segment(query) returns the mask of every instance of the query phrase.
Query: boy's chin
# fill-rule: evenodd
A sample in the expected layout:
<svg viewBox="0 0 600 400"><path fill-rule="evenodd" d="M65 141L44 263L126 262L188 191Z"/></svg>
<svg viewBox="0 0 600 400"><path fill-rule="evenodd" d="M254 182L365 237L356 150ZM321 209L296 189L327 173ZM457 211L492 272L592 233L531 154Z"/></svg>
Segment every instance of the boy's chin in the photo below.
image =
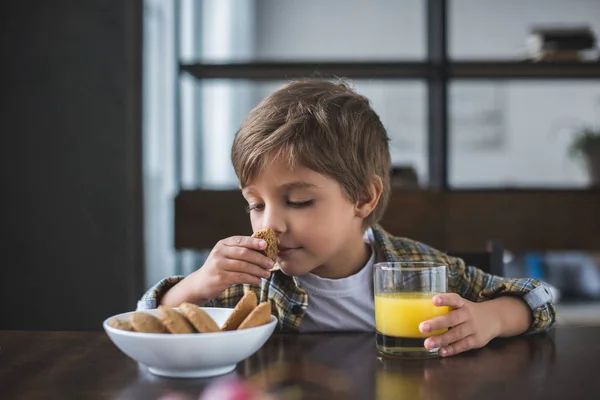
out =
<svg viewBox="0 0 600 400"><path fill-rule="evenodd" d="M310 268L302 267L295 265L295 263L288 261L283 261L279 260L278 262L279 270L284 274L288 276L300 276L308 274L312 269Z"/></svg>

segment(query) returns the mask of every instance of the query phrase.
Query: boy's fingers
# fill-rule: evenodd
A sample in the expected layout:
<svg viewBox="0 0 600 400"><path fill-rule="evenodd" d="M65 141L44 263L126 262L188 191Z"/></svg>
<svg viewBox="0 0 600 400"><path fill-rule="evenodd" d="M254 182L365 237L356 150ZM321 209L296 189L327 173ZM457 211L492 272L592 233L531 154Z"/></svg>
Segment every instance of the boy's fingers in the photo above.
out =
<svg viewBox="0 0 600 400"><path fill-rule="evenodd" d="M447 293L443 294L440 294L433 297L432 301L435 306L448 306L454 308L461 308L466 304L466 300L457 294L455 293Z"/></svg>
<svg viewBox="0 0 600 400"><path fill-rule="evenodd" d="M472 334L473 333L469 327L469 325L464 323L454 327L446 332L440 335L430 337L426 339L424 344L427 349L433 349L439 347L443 347L458 341Z"/></svg>
<svg viewBox="0 0 600 400"><path fill-rule="evenodd" d="M226 246L222 251L223 256L229 259L243 261L256 265L260 266L266 269L271 269L274 265L273 261L271 260L263 254L253 249L250 249L246 247L234 246Z"/></svg>
<svg viewBox="0 0 600 400"><path fill-rule="evenodd" d="M422 322L419 326L419 330L423 333L428 333L439 330L457 326L461 324L467 320L467 313L463 312L460 310L454 310L446 314L432 318L432 319Z"/></svg>
<svg viewBox="0 0 600 400"><path fill-rule="evenodd" d="M475 340L474 336L472 335L464 338L445 347L439 348L439 355L443 357L455 355L466 351L475 348L474 344Z"/></svg>
<svg viewBox="0 0 600 400"><path fill-rule="evenodd" d="M248 284L260 286L261 284L261 279L257 277L247 273L239 272L228 272L227 277L228 282L230 285L241 284Z"/></svg>
<svg viewBox="0 0 600 400"><path fill-rule="evenodd" d="M265 240L257 238L253 238L248 236L233 236L222 240L221 243L227 246L238 246L245 247L257 250L264 250L267 245Z"/></svg>
<svg viewBox="0 0 600 400"><path fill-rule="evenodd" d="M233 273L239 273L248 275L253 276L257 278L267 278L270 276L270 272L259 266L248 262L238 260L228 259L225 262L225 263L223 268L227 271Z"/></svg>

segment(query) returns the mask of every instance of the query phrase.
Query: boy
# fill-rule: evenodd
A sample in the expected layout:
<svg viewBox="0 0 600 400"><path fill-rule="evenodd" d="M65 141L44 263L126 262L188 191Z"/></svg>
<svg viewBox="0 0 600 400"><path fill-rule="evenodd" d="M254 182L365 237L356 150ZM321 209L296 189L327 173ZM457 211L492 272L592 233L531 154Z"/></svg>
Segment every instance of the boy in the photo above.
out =
<svg viewBox="0 0 600 400"><path fill-rule="evenodd" d="M421 323L419 329L425 333L448 327L454 328L424 341L428 349L440 347L439 354L444 357L484 346L493 338L540 332L549 329L555 320L555 309L550 292L546 286L532 279L506 279L490 275L418 242L392 236L377 225L386 207L390 191L389 179L390 157L386 130L366 99L344 84L317 80L306 80L287 84L266 98L251 111L237 133L232 146L232 161L248 206L253 230L272 228L279 238L278 271L269 272L274 263L260 252L266 245L263 240L244 236L229 237L218 242L202 267L188 276L167 278L150 289L139 302L138 309L154 308L160 304L175 307L186 301L206 306L233 307L247 291L254 290L260 301L270 301L282 331L316 332L334 330L375 331L372 266L380 261L425 260L444 262L448 265L449 293L435 296L432 301L439 306L451 306L452 312Z"/></svg>

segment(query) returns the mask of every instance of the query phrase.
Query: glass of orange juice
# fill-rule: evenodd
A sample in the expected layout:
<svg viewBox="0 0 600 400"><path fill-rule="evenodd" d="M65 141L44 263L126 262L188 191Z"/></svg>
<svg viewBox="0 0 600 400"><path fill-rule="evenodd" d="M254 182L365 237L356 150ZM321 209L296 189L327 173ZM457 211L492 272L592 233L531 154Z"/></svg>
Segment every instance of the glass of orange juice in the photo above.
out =
<svg viewBox="0 0 600 400"><path fill-rule="evenodd" d="M374 266L374 300L376 331L376 345L379 352L384 355L390 355L405 358L427 358L436 357L438 349L427 350L424 346L424 342L427 337L443 333L445 330L431 332L425 335L419 331L419 324L436 316L446 314L450 309L446 306L435 306L432 301L434 295L447 292L447 266L442 263L424 261L420 262L377 262Z"/></svg>

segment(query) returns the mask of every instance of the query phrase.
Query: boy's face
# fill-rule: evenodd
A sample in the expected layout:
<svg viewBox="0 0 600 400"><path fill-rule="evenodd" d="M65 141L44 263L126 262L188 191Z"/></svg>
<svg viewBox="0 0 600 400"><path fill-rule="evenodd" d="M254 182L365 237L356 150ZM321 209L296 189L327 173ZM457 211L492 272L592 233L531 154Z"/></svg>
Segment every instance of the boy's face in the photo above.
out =
<svg viewBox="0 0 600 400"><path fill-rule="evenodd" d="M355 205L346 197L340 184L331 178L299 165L292 170L283 162L276 160L270 164L241 191L248 203L253 230L272 228L279 238L279 253L278 264L286 275L297 276L312 272L323 277L338 278L352 274L365 263L366 248L362 238L363 230L363 218L357 215Z"/></svg>

